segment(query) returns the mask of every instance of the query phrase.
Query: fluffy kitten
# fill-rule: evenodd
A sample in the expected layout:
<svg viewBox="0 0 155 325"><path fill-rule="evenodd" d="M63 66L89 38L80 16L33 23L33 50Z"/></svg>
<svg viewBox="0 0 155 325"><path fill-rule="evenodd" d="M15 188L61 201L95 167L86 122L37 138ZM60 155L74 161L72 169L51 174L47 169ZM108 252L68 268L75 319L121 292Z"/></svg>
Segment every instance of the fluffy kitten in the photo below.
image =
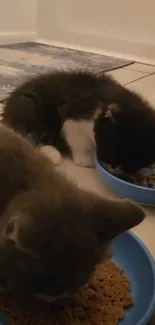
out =
<svg viewBox="0 0 155 325"><path fill-rule="evenodd" d="M87 281L89 276L93 270L96 263L100 261L106 249L107 244L116 236L141 222L144 218L144 213L142 209L129 201L123 200L110 201L93 194L80 189L64 177L54 170L49 159L45 157L26 140L12 130L4 126L0 126L0 190L1 195L0 206L0 279L13 282L17 290L26 293L47 296L56 296L66 292L73 293L82 285Z"/></svg>
<svg viewBox="0 0 155 325"><path fill-rule="evenodd" d="M55 159L55 165L61 162L61 154L68 152L72 154L73 159L76 164L84 166L93 166L93 152L96 145L98 158L103 162L110 163L114 169L120 164L125 172L134 172L143 167L155 161L155 113L148 103L135 93L125 88L110 77L104 74L100 75L96 75L88 71L57 71L34 77L17 88L9 97L4 110L4 122L23 133L29 135L36 144L46 145L43 151L48 154L53 150L47 146L53 146L59 150L59 152L54 149Z"/></svg>

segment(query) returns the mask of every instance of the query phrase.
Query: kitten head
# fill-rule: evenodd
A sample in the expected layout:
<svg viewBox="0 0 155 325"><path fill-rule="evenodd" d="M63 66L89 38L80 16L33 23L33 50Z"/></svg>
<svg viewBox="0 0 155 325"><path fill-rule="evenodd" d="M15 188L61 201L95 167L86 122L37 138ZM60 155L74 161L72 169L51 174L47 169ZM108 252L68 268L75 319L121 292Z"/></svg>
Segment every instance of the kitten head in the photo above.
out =
<svg viewBox="0 0 155 325"><path fill-rule="evenodd" d="M100 260L106 249L106 245L115 237L121 233L140 223L144 217L144 213L142 209L130 202L122 200L114 201L109 201L91 194L83 192L81 198L77 196L75 201L70 200L71 204L67 202L63 206L60 198L59 205L43 194L36 191L22 195L14 200L0 220L0 278L6 280L12 281L18 290L33 294L37 294L57 296L65 292L75 292L82 285L87 282L89 276L94 269L95 264Z"/></svg>
<svg viewBox="0 0 155 325"><path fill-rule="evenodd" d="M147 167L155 161L155 113L145 102L145 105L141 103L140 107L136 106L122 107L121 108L114 104L109 106L107 113L99 117L96 123L95 128L95 132L97 152L98 159L102 162L110 164L113 169L119 166L127 173L132 173L136 172L142 168Z"/></svg>

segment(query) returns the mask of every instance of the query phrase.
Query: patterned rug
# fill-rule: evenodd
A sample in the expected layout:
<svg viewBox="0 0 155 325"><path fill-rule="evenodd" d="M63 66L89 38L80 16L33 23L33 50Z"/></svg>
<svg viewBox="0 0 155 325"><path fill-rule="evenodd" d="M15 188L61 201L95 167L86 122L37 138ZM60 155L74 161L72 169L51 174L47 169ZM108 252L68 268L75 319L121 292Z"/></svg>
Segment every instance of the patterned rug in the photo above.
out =
<svg viewBox="0 0 155 325"><path fill-rule="evenodd" d="M93 70L95 73L99 73L108 71L122 67L133 63L133 61L129 61L112 57L91 53L74 50L52 46L42 44L33 42L27 43L21 43L17 44L0 46L0 101L2 101L7 97L8 93L12 91L15 87L30 76L45 72L54 69L74 69L78 68L89 69Z"/></svg>

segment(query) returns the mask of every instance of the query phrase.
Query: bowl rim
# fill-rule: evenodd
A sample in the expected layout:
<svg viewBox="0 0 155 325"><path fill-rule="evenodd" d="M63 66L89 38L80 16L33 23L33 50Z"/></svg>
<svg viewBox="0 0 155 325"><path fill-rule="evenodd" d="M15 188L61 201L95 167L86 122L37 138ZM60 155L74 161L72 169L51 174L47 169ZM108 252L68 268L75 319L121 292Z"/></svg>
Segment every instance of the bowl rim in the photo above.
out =
<svg viewBox="0 0 155 325"><path fill-rule="evenodd" d="M123 180L114 175L109 172L102 166L98 160L96 154L95 157L95 164L97 167L98 168L102 171L105 171L103 172L112 179L117 180L118 182L128 186L132 188L134 188L138 190L145 191L145 192L147 191L151 193L155 193L155 188L150 188L146 187L133 184Z"/></svg>
<svg viewBox="0 0 155 325"><path fill-rule="evenodd" d="M154 292L150 303L146 313L145 314L138 322L136 325L142 325L147 324L150 320L155 310L155 261L153 257L150 252L146 246L138 236L131 231L126 232L133 238L142 249L147 257L150 266L152 271L153 277L153 292Z"/></svg>

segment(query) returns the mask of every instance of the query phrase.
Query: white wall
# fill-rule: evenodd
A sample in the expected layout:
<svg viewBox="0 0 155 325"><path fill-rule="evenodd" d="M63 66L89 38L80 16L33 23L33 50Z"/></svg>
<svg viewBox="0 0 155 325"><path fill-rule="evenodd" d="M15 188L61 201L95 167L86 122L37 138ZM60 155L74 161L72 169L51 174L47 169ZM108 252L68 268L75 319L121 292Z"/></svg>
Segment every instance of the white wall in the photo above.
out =
<svg viewBox="0 0 155 325"><path fill-rule="evenodd" d="M36 16L37 0L0 0L0 43L7 43L11 40L12 41L16 41L34 39L36 35Z"/></svg>
<svg viewBox="0 0 155 325"><path fill-rule="evenodd" d="M43 41L48 41L54 44L63 45L76 48L83 48L87 50L92 50L102 52L107 51L113 54L125 57L131 57L143 61L155 62L155 0L107 0L55 0L38 0L37 17L37 38Z"/></svg>
<svg viewBox="0 0 155 325"><path fill-rule="evenodd" d="M63 46L110 54L111 55L126 57L136 59L136 60L155 64L155 0L91 0L0 0L0 44L30 40L35 40L37 31L37 40Z"/></svg>

